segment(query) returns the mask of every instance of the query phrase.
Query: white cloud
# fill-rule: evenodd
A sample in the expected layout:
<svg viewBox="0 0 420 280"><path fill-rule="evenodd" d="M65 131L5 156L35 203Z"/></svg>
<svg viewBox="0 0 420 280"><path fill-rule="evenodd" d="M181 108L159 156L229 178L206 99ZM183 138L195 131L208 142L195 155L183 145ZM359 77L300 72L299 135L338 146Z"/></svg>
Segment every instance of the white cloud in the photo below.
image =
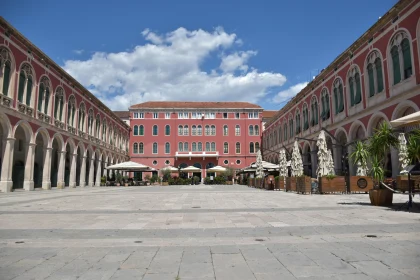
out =
<svg viewBox="0 0 420 280"><path fill-rule="evenodd" d="M258 53L255 51L243 51L241 52L236 52L232 54L222 57L222 60L220 65L220 69L224 72L232 72L238 69L239 70L245 73L248 69L248 65L246 64L251 56L254 56Z"/></svg>
<svg viewBox="0 0 420 280"><path fill-rule="evenodd" d="M292 86L285 90L281 91L275 95L272 99L273 102L278 104L286 101L293 97L298 93L304 88L305 88L308 83L306 82L302 83L300 83Z"/></svg>
<svg viewBox="0 0 420 280"><path fill-rule="evenodd" d="M283 85L286 79L281 73L260 72L256 69L249 68L247 64L249 57L256 55L256 51L238 51L234 50L242 43L235 34L228 34L220 27L211 32L205 31L200 29L191 31L181 27L171 32L164 34L156 34L147 29L141 33L149 43L135 47L130 51L114 53L96 52L87 60L69 60L64 63L64 69L89 89L108 106L115 110L126 110L130 105L153 100L228 101L240 101L257 102L262 98L266 96L271 88ZM221 72L216 69L207 71L203 69L203 62L207 59L219 59ZM222 55L227 52L232 53L226 56ZM236 69L242 71L237 74Z"/></svg>
<svg viewBox="0 0 420 280"><path fill-rule="evenodd" d="M79 55L83 54L84 50L82 49L76 50L78 49L72 51L74 52L74 53L78 55Z"/></svg>

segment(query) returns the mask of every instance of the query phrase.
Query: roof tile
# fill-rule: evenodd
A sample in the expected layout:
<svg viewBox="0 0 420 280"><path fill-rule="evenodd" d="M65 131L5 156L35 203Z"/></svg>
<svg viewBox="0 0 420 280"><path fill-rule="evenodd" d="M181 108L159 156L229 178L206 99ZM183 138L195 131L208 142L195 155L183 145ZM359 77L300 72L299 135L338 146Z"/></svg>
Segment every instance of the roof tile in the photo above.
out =
<svg viewBox="0 0 420 280"><path fill-rule="evenodd" d="M247 102L192 102L170 101L150 101L131 106L130 109L139 109L143 108L152 109L207 109L209 108L214 109L263 109L258 105Z"/></svg>

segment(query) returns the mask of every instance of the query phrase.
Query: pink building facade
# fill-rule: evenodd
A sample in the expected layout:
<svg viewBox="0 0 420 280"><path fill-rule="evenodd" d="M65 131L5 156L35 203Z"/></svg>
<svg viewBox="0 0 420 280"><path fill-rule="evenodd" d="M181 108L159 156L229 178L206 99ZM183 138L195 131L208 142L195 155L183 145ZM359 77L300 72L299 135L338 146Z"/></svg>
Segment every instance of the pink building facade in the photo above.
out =
<svg viewBox="0 0 420 280"><path fill-rule="evenodd" d="M202 171L197 176L206 177L208 168L219 165L225 167L229 166L235 169L246 167L256 160L256 153L260 146L262 117L263 110L260 106L245 102L148 102L131 106L130 111L130 124L131 128L130 141L130 160L150 166L158 170L170 165L176 167L196 166Z"/></svg>
<svg viewBox="0 0 420 280"><path fill-rule="evenodd" d="M372 135L381 122L388 122L420 110L420 70L419 58L420 48L419 44L420 30L420 2L411 0L400 1L326 68L300 92L281 109L267 124L262 136L263 158L271 162L278 162L278 152L282 147L291 152L294 141L298 141L303 157L305 174L314 177L317 168L316 139L323 128L328 132L327 142L333 154L337 174L347 173L355 176L356 168L352 163L346 163L346 158L352 151L351 142L365 139ZM388 175L396 176L399 172L398 151L392 150L387 159Z"/></svg>

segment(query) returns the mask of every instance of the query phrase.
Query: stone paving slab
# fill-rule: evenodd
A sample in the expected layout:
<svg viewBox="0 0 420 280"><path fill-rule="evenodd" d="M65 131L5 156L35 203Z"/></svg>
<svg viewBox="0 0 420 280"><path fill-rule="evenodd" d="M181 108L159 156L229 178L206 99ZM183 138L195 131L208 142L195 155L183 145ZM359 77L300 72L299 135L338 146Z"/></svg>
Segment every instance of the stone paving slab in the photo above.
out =
<svg viewBox="0 0 420 280"><path fill-rule="evenodd" d="M231 186L157 186L106 188L82 188L0 194L0 279L69 279L216 280L324 279L358 279L362 280L383 279L420 279L420 215L416 213L398 212L391 209L370 206L367 194L339 195L300 195L282 192L271 192L235 185ZM403 203L407 197L403 195L394 195L394 202Z"/></svg>

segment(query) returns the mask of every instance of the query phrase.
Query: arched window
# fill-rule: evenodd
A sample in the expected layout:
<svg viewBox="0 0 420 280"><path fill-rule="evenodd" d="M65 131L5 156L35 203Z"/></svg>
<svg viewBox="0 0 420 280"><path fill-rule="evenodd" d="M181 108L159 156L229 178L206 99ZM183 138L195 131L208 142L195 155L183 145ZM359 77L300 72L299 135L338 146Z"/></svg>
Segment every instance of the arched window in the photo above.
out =
<svg viewBox="0 0 420 280"><path fill-rule="evenodd" d="M200 125L198 125L197 130L197 135L200 136L202 135L202 126Z"/></svg>
<svg viewBox="0 0 420 280"><path fill-rule="evenodd" d="M133 135L135 136L139 135L138 127L136 124L133 129Z"/></svg>
<svg viewBox="0 0 420 280"><path fill-rule="evenodd" d="M352 107L360 103L362 94L361 91L360 74L357 68L358 67L354 67L349 71L348 76L349 94L350 102L350 106Z"/></svg>
<svg viewBox="0 0 420 280"><path fill-rule="evenodd" d="M211 126L207 125L205 127L205 134L206 136L210 135L210 127Z"/></svg>
<svg viewBox="0 0 420 280"><path fill-rule="evenodd" d="M185 152L189 151L189 146L188 142L184 142L184 150Z"/></svg>
<svg viewBox="0 0 420 280"><path fill-rule="evenodd" d="M2 94L6 96L8 96L10 82L11 80L11 65L12 65L9 50L4 47L0 47L0 73L2 73L2 75L0 75L0 85L2 85L0 88Z"/></svg>
<svg viewBox="0 0 420 280"><path fill-rule="evenodd" d="M254 135L259 136L260 132L259 131L259 127L260 126L256 125L254 127Z"/></svg>
<svg viewBox="0 0 420 280"><path fill-rule="evenodd" d="M82 102L79 107L78 125L78 129L83 132L85 132L85 120L86 108L84 103Z"/></svg>
<svg viewBox="0 0 420 280"><path fill-rule="evenodd" d="M215 125L212 125L211 128L211 135L214 136L216 135L216 129Z"/></svg>
<svg viewBox="0 0 420 280"><path fill-rule="evenodd" d="M133 154L137 154L138 152L138 143L134 143L133 146Z"/></svg>
<svg viewBox="0 0 420 280"><path fill-rule="evenodd" d="M157 154L158 152L158 145L155 141L153 144L153 154Z"/></svg>
<svg viewBox="0 0 420 280"><path fill-rule="evenodd" d="M226 155L229 151L229 147L228 142L224 142L224 152Z"/></svg>
<svg viewBox="0 0 420 280"><path fill-rule="evenodd" d="M193 136L197 135L197 129L196 125L193 125L192 128L192 134Z"/></svg>
<svg viewBox="0 0 420 280"><path fill-rule="evenodd" d="M153 125L153 136L157 136L158 134L158 126L157 125Z"/></svg>
<svg viewBox="0 0 420 280"><path fill-rule="evenodd" d="M88 134L92 136L94 136L94 114L93 109L90 109L88 115Z"/></svg>
<svg viewBox="0 0 420 280"><path fill-rule="evenodd" d="M202 150L202 143L200 142L198 142L198 151L201 152Z"/></svg>
<svg viewBox="0 0 420 280"><path fill-rule="evenodd" d="M223 128L223 134L224 136L228 136L228 125L224 125Z"/></svg>
<svg viewBox="0 0 420 280"><path fill-rule="evenodd" d="M236 145L236 154L240 154L241 152L241 147L239 146L241 146L239 142L237 142Z"/></svg>
<svg viewBox="0 0 420 280"><path fill-rule="evenodd" d="M165 134L166 136L170 136L170 125L166 125L165 128Z"/></svg>
<svg viewBox="0 0 420 280"><path fill-rule="evenodd" d="M282 132L281 125L279 125L277 133L278 133L278 137L279 145L282 141L282 139L281 135L282 137Z"/></svg>
<svg viewBox="0 0 420 280"><path fill-rule="evenodd" d="M367 60L367 79L365 79L367 83L366 89L367 88L368 89L369 97L371 97L378 93L382 92L384 87L383 86L383 82L382 63L380 55L378 51L373 51L368 55Z"/></svg>
<svg viewBox="0 0 420 280"><path fill-rule="evenodd" d="M252 136L254 135L254 127L255 126L251 125L249 127L249 135Z"/></svg>
<svg viewBox="0 0 420 280"><path fill-rule="evenodd" d="M103 120L102 129L102 141L105 141L106 143L107 129L107 124L105 119Z"/></svg>
<svg viewBox="0 0 420 280"><path fill-rule="evenodd" d="M412 67L410 44L408 38L405 38L401 43L402 52L403 58L403 67L404 79L410 78L413 72Z"/></svg>
<svg viewBox="0 0 420 280"><path fill-rule="evenodd" d="M33 79L33 71L31 66L27 63L26 63L22 66L19 77L18 97L18 101L27 105L28 106L32 106L32 101Z"/></svg>
<svg viewBox="0 0 420 280"><path fill-rule="evenodd" d="M144 144L143 143L139 143L139 152L140 154L144 154Z"/></svg>
<svg viewBox="0 0 420 280"><path fill-rule="evenodd" d="M185 125L183 129L183 134L184 136L188 136L189 134L189 129L188 125Z"/></svg>
<svg viewBox="0 0 420 280"><path fill-rule="evenodd" d="M333 86L334 98L335 110L335 114L338 114L344 111L344 104L343 87L342 83L340 79L336 79Z"/></svg>
<svg viewBox="0 0 420 280"><path fill-rule="evenodd" d="M183 151L183 144L184 143L180 142L178 144L178 151L181 152Z"/></svg>
<svg viewBox="0 0 420 280"><path fill-rule="evenodd" d="M215 142L212 142L211 145L211 151L214 151L212 152L216 151L216 146Z"/></svg>
<svg viewBox="0 0 420 280"><path fill-rule="evenodd" d="M48 78L44 76L41 80L39 86L38 105L38 111L43 113L47 115L49 115L49 110L48 112L50 100L51 85L50 82Z"/></svg>
<svg viewBox="0 0 420 280"><path fill-rule="evenodd" d="M171 143L167 142L165 144L165 153L168 154L170 153L170 144Z"/></svg>
<svg viewBox="0 0 420 280"><path fill-rule="evenodd" d="M330 118L330 98L327 89L324 89L321 93L321 98L322 108L321 119L324 121ZM315 122L313 121L311 122L312 126L315 125ZM315 97L312 99L316 101L316 98ZM315 107L317 111L318 106L315 106ZM313 111L312 114L314 114ZM317 121L316 125L318 123Z"/></svg>
<svg viewBox="0 0 420 280"><path fill-rule="evenodd" d="M255 152L257 152L261 149L260 148L259 142L255 142Z"/></svg>
<svg viewBox="0 0 420 280"><path fill-rule="evenodd" d="M254 147L254 143L252 142L250 142L250 153L255 153Z"/></svg>
<svg viewBox="0 0 420 280"><path fill-rule="evenodd" d="M299 134L301 131L301 127L300 120L301 122L300 118L301 120L300 116L300 112L298 110L295 114L296 128L296 134Z"/></svg>
<svg viewBox="0 0 420 280"><path fill-rule="evenodd" d="M410 40L405 32L398 32L391 41L391 49L390 53L392 58L393 82L394 85L400 82L401 80L406 79L412 76L413 72Z"/></svg>
<svg viewBox="0 0 420 280"><path fill-rule="evenodd" d="M57 120L62 121L63 116L64 98L64 92L63 88L59 87L58 87L55 94L54 116L54 119Z"/></svg>
<svg viewBox="0 0 420 280"><path fill-rule="evenodd" d="M67 122L70 126L74 127L74 123L76 107L76 103L74 95L72 95L69 99L68 103L67 114Z"/></svg>
<svg viewBox="0 0 420 280"><path fill-rule="evenodd" d="M144 136L144 127L145 126L141 125L139 127L139 134L140 136Z"/></svg>
<svg viewBox="0 0 420 280"><path fill-rule="evenodd" d="M238 125L236 125L235 128L235 134L236 136L240 136L241 132L240 130L240 126Z"/></svg>
<svg viewBox="0 0 420 280"><path fill-rule="evenodd" d="M210 151L210 144L211 143L207 142L205 144L205 151Z"/></svg>
<svg viewBox="0 0 420 280"><path fill-rule="evenodd" d="M192 145L192 151L195 152L197 151L197 146L196 142L193 142Z"/></svg>

